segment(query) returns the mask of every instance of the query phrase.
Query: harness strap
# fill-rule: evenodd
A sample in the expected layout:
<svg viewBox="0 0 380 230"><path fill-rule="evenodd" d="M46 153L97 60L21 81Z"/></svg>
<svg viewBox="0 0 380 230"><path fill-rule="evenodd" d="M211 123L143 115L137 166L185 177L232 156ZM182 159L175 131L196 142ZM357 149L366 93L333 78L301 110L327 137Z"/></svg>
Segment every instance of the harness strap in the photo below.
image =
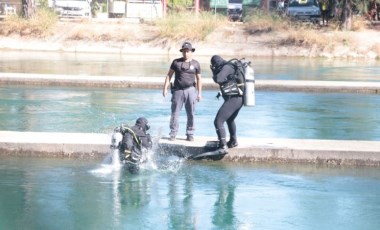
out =
<svg viewBox="0 0 380 230"><path fill-rule="evenodd" d="M124 128L130 132L128 133L131 133L133 138L136 142L137 144L141 145L141 140L137 137L135 133L131 128L127 127Z"/></svg>

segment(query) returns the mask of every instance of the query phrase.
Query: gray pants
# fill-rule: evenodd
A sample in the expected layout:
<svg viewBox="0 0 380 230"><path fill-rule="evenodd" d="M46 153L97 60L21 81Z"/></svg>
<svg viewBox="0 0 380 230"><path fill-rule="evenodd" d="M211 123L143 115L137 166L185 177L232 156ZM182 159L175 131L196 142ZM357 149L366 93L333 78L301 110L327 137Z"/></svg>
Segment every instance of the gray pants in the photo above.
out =
<svg viewBox="0 0 380 230"><path fill-rule="evenodd" d="M195 87L189 87L189 88L181 90L175 90L172 92L171 107L171 111L170 128L171 130L169 135L172 136L176 136L178 131L179 125L179 114L184 104L187 116L187 120L186 135L193 135L194 133L194 118L195 104L197 96L197 91Z"/></svg>

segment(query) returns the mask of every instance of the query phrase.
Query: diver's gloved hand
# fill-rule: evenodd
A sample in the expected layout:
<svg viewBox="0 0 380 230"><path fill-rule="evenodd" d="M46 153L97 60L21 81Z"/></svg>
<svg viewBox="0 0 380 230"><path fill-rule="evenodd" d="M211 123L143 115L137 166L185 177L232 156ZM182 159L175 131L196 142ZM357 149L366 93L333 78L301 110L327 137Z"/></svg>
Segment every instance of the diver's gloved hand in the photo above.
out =
<svg viewBox="0 0 380 230"><path fill-rule="evenodd" d="M216 97L219 101L220 96L222 95L220 91L219 91L217 95L216 96Z"/></svg>

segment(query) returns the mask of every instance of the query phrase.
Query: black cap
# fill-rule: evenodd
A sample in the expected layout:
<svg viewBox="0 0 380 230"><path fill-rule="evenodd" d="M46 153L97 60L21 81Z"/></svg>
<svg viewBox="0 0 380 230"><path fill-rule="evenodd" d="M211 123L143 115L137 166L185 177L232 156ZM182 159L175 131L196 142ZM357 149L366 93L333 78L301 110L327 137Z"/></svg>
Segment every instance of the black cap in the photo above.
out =
<svg viewBox="0 0 380 230"><path fill-rule="evenodd" d="M193 48L191 43L189 42L184 42L181 49L180 50L181 53L184 49L188 49L192 51L193 53L195 50L195 48Z"/></svg>

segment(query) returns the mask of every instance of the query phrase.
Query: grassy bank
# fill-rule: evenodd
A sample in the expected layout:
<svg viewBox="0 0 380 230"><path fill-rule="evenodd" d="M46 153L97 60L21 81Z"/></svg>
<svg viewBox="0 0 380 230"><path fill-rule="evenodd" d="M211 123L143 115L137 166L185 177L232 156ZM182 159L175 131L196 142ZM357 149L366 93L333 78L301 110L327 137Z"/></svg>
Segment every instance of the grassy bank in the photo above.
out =
<svg viewBox="0 0 380 230"><path fill-rule="evenodd" d="M359 50L365 57L370 50L380 57L380 43L357 40L353 35L368 29L366 21L359 17L355 18L352 31L338 31L338 21L331 20L328 27L310 23L303 23L289 20L289 18L273 13L253 9L246 14L243 23L233 23L228 21L226 16L209 12L202 12L195 16L193 12L183 11L168 14L167 17L145 22L135 26L148 28L136 30L132 26L121 19L100 22L96 20L83 20L74 25L66 25L64 41L105 42L112 44L130 43L135 45L152 42L152 46L166 44L185 40L210 42L230 39L228 43L245 43L244 39L240 41L234 38L240 36L246 36L245 40L259 39L266 46L270 48L288 48L290 52L296 47L313 50L318 53L334 53L338 49L351 49L354 53ZM22 38L50 38L56 33L63 33L56 29L58 23L62 24L54 13L46 9L39 9L34 17L28 20L17 17L10 17L0 23L0 36L6 37L13 36L18 36ZM221 36L214 38L210 35L221 29L232 28L229 32ZM242 35L232 30L237 27L245 32ZM148 35L140 35L144 32ZM363 49L363 43L367 46Z"/></svg>
<svg viewBox="0 0 380 230"><path fill-rule="evenodd" d="M58 20L57 15L53 12L47 9L38 9L33 17L29 19L25 19L16 15L8 16L1 24L0 31L0 35L5 36L17 35L25 37L38 37L36 38L46 37L52 34L53 29Z"/></svg>

